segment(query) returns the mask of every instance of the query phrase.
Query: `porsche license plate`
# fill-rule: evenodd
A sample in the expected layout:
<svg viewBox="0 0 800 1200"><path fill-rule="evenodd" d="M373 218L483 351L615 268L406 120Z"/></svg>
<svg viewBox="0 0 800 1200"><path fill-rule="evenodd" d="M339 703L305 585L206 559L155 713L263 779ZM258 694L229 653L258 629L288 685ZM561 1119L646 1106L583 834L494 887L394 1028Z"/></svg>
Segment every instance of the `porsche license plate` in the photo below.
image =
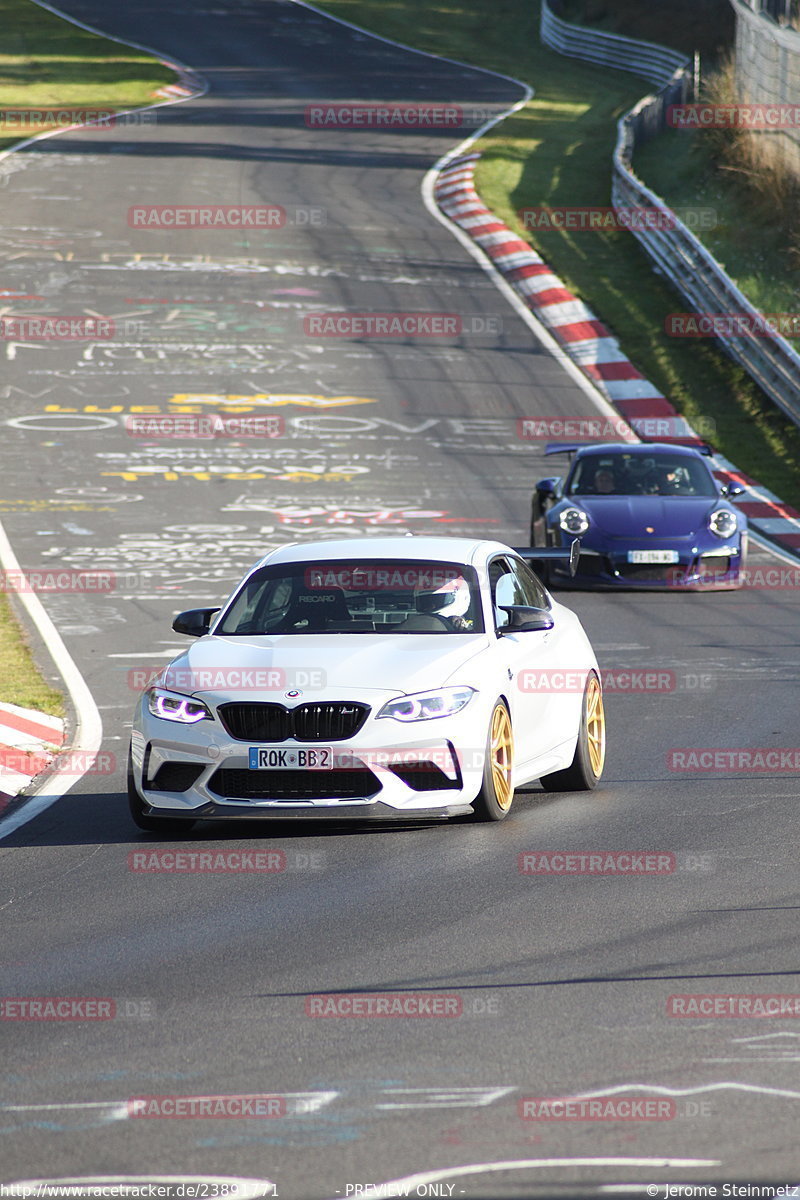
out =
<svg viewBox="0 0 800 1200"><path fill-rule="evenodd" d="M315 747L304 748L249 747L249 768L255 770L308 769L333 769L333 752L332 747Z"/></svg>
<svg viewBox="0 0 800 1200"><path fill-rule="evenodd" d="M679 552L672 550L654 550L634 550L628 551L627 558L628 562L632 564L673 564L679 562Z"/></svg>

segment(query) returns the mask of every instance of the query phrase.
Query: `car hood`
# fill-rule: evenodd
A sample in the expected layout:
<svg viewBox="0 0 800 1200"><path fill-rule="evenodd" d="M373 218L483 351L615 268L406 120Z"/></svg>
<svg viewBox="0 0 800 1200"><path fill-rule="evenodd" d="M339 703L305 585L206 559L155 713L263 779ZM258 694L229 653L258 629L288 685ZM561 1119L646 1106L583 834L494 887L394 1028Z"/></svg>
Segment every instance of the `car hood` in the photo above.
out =
<svg viewBox="0 0 800 1200"><path fill-rule="evenodd" d="M160 684L184 693L202 695L216 701L232 698L286 703L286 693L295 689L303 695L288 698L291 703L338 698L351 699L368 692L373 699L437 688L448 683L465 664L489 645L487 634L380 634L316 634L228 637L210 635L200 639L165 668Z"/></svg>
<svg viewBox="0 0 800 1200"><path fill-rule="evenodd" d="M597 530L610 536L627 537L642 535L664 538L690 535L705 528L708 514L720 503L712 497L609 496L605 497L575 497L571 503L587 512Z"/></svg>

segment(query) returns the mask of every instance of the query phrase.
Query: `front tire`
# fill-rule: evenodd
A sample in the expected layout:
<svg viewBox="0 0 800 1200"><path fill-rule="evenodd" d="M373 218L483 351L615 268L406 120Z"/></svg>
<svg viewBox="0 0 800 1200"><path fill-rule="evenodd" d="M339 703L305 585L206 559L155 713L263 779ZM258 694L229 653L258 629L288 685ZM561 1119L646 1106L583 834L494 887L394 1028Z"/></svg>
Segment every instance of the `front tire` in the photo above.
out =
<svg viewBox="0 0 800 1200"><path fill-rule="evenodd" d="M546 791L577 791L594 790L602 774L605 756L605 720L602 691L599 679L595 672L590 672L584 692L580 727L573 760L568 768L542 777L540 781Z"/></svg>
<svg viewBox="0 0 800 1200"><path fill-rule="evenodd" d="M482 787L473 805L477 819L481 821L501 821L507 816L512 804L514 793L512 781L513 765L513 734L510 716L503 700L498 700L493 710L487 740Z"/></svg>
<svg viewBox="0 0 800 1200"><path fill-rule="evenodd" d="M159 833L175 833L188 831L196 822L192 819L184 819L153 817L145 813L146 805L139 794L135 784L133 773L132 764L129 756L127 782L129 809L131 817L138 828L148 832Z"/></svg>

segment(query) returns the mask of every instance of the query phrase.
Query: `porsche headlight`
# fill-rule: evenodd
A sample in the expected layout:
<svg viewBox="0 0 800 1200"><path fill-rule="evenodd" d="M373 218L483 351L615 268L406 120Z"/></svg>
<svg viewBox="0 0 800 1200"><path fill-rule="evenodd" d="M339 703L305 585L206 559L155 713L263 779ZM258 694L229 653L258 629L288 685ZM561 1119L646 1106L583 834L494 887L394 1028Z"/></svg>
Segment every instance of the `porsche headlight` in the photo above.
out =
<svg viewBox="0 0 800 1200"><path fill-rule="evenodd" d="M213 719L212 714L204 703L191 697L159 688L151 688L147 694L148 707L151 714L160 718L186 724L194 724L204 719Z"/></svg>
<svg viewBox="0 0 800 1200"><path fill-rule="evenodd" d="M738 522L736 514L730 510L721 508L711 513L709 517L708 524L712 533L721 538L727 538L732 536L736 531L738 527Z"/></svg>
<svg viewBox="0 0 800 1200"><path fill-rule="evenodd" d="M426 693L421 693L400 697L386 703L375 718L389 717L404 722L425 720L454 715L465 707L476 691L469 687L449 687Z"/></svg>
<svg viewBox="0 0 800 1200"><path fill-rule="evenodd" d="M570 507L561 512L559 516L559 524L561 529L566 532L573 535L579 535L585 533L589 526L589 520L588 516L584 511L577 508Z"/></svg>

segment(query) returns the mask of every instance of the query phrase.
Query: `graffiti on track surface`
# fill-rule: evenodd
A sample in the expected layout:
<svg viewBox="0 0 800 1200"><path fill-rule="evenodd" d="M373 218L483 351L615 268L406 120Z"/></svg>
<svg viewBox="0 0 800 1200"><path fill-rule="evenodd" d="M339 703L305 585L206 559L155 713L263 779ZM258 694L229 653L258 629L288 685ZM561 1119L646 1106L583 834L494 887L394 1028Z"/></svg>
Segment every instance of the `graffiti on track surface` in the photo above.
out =
<svg viewBox="0 0 800 1200"><path fill-rule="evenodd" d="M57 560L59 566L76 570L113 571L116 591L125 594L174 589L199 584L225 594L257 560L276 547L297 539L322 534L356 537L382 528L392 534L431 532L444 533L450 525L465 526L493 523L490 519L455 517L445 510L407 506L311 504L305 505L268 498L244 496L221 511L257 512L270 521L255 528L242 524L177 524L152 532L121 533L113 545L51 545L41 555L44 560Z"/></svg>

